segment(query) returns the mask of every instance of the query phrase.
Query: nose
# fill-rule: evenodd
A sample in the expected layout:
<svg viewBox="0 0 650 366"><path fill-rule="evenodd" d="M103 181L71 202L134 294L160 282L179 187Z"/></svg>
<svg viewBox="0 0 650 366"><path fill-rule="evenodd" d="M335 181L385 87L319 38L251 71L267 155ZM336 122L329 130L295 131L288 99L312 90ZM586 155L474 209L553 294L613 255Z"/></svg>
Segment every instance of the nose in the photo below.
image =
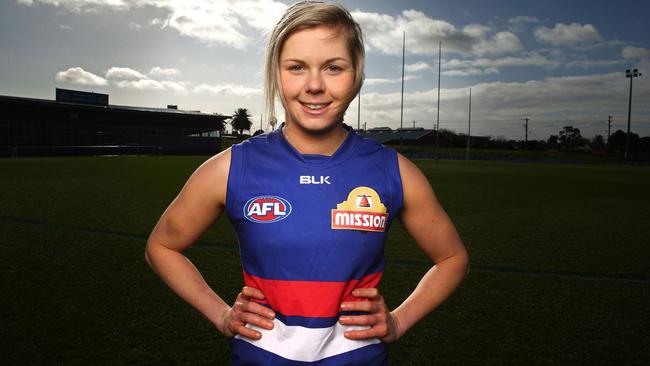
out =
<svg viewBox="0 0 650 366"><path fill-rule="evenodd" d="M322 93L324 89L324 84L321 73L317 71L313 71L315 72L310 72L306 87L306 92L311 94L315 94Z"/></svg>

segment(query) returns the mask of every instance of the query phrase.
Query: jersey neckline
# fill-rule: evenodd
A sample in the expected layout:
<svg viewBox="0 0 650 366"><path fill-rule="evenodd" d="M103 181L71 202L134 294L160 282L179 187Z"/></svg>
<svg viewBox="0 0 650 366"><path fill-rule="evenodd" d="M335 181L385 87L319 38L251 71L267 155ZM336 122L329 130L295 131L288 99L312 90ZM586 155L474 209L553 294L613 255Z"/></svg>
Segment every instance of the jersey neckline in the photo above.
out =
<svg viewBox="0 0 650 366"><path fill-rule="evenodd" d="M287 140L282 131L285 124L284 122L280 127L272 132L274 139L278 141L282 147L282 150L285 155L292 160L306 165L315 166L335 165L345 160L353 152L355 147L359 140L359 137L351 127L345 124L342 125L348 132L347 136L335 152L331 156L316 154L302 154Z"/></svg>

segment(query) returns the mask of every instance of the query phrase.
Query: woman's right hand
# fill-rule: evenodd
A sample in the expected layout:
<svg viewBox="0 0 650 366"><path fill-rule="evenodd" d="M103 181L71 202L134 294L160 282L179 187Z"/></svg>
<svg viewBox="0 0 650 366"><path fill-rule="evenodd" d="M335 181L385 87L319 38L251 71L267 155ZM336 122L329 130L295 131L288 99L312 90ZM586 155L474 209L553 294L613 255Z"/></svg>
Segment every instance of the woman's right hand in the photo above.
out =
<svg viewBox="0 0 650 366"><path fill-rule="evenodd" d="M272 329L274 326L275 313L270 309L252 300L253 299L264 300L265 296L259 289L245 286L238 295L232 307L228 308L224 313L221 324L221 333L228 337L232 337L238 334L245 337L255 340L260 339L262 335L260 332L247 327L246 324L254 325L266 329Z"/></svg>

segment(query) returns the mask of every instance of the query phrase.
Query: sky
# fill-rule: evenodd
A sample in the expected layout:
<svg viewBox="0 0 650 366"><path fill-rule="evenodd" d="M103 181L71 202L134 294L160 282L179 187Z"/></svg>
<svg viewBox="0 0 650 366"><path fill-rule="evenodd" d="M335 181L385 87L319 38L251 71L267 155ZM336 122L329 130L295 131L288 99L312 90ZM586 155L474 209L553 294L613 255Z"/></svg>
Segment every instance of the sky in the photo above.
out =
<svg viewBox="0 0 650 366"><path fill-rule="evenodd" d="M339 2L349 9L364 31L366 50L366 79L361 92L361 121L358 120L358 99L352 102L344 120L352 126L383 127L415 127L433 128L437 118L438 43L442 41L439 127L466 134L469 120L469 93L472 89L471 135L524 139L524 118L529 118L528 139L546 139L568 125L581 129L582 136L607 135L608 116L612 116L612 130L626 130L630 79L625 77L625 69L636 68L644 75L633 79L632 131L646 137L650 131L650 2L638 0L624 2L624 6L604 0L523 1L515 0L393 1L348 0ZM269 127L261 117L264 107L262 86L265 43L267 34L291 1L264 0L0 0L0 94L54 100L55 87L110 94L110 104L165 108L170 103L181 109L230 115L238 108L248 108L255 126ZM404 112L400 114L403 33L406 38ZM284 114L277 105L280 122Z"/></svg>

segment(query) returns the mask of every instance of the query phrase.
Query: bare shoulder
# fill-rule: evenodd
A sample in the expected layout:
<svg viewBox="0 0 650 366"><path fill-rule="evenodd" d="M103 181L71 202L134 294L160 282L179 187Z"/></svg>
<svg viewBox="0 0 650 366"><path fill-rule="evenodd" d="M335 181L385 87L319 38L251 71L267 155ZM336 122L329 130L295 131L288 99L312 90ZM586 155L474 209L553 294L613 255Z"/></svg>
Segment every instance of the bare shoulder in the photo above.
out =
<svg viewBox="0 0 650 366"><path fill-rule="evenodd" d="M402 182L404 198L404 203L405 207L417 203L425 203L420 200L425 199L430 204L431 200L436 201L429 181L419 168L411 161L409 159L398 153L398 164Z"/></svg>
<svg viewBox="0 0 650 366"><path fill-rule="evenodd" d="M192 245L209 227L220 215L224 208L227 188L228 175L230 164L230 148L212 157L199 166L189 178L180 192L164 212L151 234L149 240L149 245L163 245L168 248L181 251Z"/></svg>
<svg viewBox="0 0 650 366"><path fill-rule="evenodd" d="M406 229L415 241L434 262L438 262L460 251L462 247L462 243L453 224L438 200L427 178L415 164L405 157L398 154L398 161L403 187L403 206L400 217Z"/></svg>
<svg viewBox="0 0 650 366"><path fill-rule="evenodd" d="M226 196L228 177L231 159L231 149L229 148L207 160L197 168L188 180L181 194L187 194L191 195L198 194L218 205L224 205Z"/></svg>

